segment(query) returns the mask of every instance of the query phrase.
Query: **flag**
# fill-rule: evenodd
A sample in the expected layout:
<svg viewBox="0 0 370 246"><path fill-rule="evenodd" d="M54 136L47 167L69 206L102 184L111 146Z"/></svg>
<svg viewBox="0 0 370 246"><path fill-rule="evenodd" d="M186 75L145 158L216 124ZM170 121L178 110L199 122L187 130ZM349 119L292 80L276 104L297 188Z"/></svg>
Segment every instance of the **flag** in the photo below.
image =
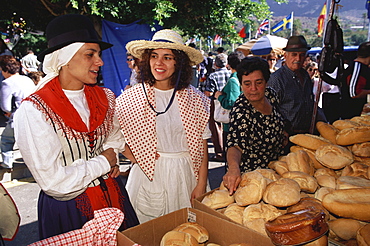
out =
<svg viewBox="0 0 370 246"><path fill-rule="evenodd" d="M321 11L317 21L318 25L318 36L321 37L323 33L324 27L324 23L326 16L327 9L326 7L326 3L325 3Z"/></svg>
<svg viewBox="0 0 370 246"><path fill-rule="evenodd" d="M267 19L263 20L258 28L256 35L256 37L261 34L265 31L269 30L269 21L270 20Z"/></svg>
<svg viewBox="0 0 370 246"><path fill-rule="evenodd" d="M365 8L366 6L367 12L367 16L369 20L370 18L370 0L367 0L366 3Z"/></svg>
<svg viewBox="0 0 370 246"><path fill-rule="evenodd" d="M217 34L214 39L214 42L219 45L221 44L222 40L221 36L220 36Z"/></svg>
<svg viewBox="0 0 370 246"><path fill-rule="evenodd" d="M286 17L281 21L278 23L271 29L272 33L274 33L287 29L292 29L293 24L292 21L292 13Z"/></svg>
<svg viewBox="0 0 370 246"><path fill-rule="evenodd" d="M243 38L249 38L250 26L251 25L247 24L244 26L243 27L239 32L238 35Z"/></svg>

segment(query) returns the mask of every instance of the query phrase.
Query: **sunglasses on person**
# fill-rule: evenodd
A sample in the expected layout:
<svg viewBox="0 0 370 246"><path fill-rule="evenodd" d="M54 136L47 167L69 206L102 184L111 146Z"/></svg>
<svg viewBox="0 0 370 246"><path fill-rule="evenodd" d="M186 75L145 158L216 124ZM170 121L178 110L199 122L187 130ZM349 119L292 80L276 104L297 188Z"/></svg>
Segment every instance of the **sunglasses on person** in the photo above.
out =
<svg viewBox="0 0 370 246"><path fill-rule="evenodd" d="M309 68L308 71L312 72L313 71L317 71L317 69Z"/></svg>
<svg viewBox="0 0 370 246"><path fill-rule="evenodd" d="M276 61L276 59L267 59L270 61Z"/></svg>
<svg viewBox="0 0 370 246"><path fill-rule="evenodd" d="M134 61L134 59L132 58L128 58L125 60L130 61Z"/></svg>

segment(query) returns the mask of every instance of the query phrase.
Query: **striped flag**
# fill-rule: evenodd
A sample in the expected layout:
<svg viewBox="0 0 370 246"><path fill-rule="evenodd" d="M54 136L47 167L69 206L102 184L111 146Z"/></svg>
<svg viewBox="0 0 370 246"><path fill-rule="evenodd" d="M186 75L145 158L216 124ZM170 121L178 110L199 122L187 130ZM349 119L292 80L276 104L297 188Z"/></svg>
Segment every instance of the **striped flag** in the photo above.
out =
<svg viewBox="0 0 370 246"><path fill-rule="evenodd" d="M327 10L326 3L325 3L321 11L317 21L318 25L318 36L321 37L323 33L324 28L324 24L326 16Z"/></svg>
<svg viewBox="0 0 370 246"><path fill-rule="evenodd" d="M257 39L257 36L263 34L264 31L268 31L269 29L269 21L270 20L266 19L264 20L263 20L258 28L256 35L256 37Z"/></svg>
<svg viewBox="0 0 370 246"><path fill-rule="evenodd" d="M214 39L214 42L219 45L221 44L222 40L221 36L220 36L217 34Z"/></svg>

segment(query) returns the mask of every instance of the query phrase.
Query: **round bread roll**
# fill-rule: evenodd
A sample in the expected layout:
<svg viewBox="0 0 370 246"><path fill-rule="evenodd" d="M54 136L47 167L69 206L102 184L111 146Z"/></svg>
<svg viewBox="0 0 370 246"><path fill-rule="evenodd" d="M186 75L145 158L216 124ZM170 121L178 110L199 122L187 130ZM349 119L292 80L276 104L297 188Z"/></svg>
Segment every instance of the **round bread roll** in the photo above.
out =
<svg viewBox="0 0 370 246"><path fill-rule="evenodd" d="M370 166L370 158L368 157L361 157L354 155L354 161L356 161L364 164L368 166Z"/></svg>
<svg viewBox="0 0 370 246"><path fill-rule="evenodd" d="M181 224L174 229L172 230L175 231L187 233L188 233L194 237L198 242L199 243L203 243L209 240L209 234L206 228L205 228L197 223L193 222L187 222L182 224Z"/></svg>
<svg viewBox="0 0 370 246"><path fill-rule="evenodd" d="M296 144L305 148L315 150L322 145L328 144L331 143L329 140L325 139L325 138L310 134L299 134L291 136L290 135L289 139L292 143Z"/></svg>
<svg viewBox="0 0 370 246"><path fill-rule="evenodd" d="M227 190L228 192L228 190L225 186L223 180L220 184L219 190Z"/></svg>
<svg viewBox="0 0 370 246"><path fill-rule="evenodd" d="M329 224L330 231L329 233L329 237L338 240L338 239L343 240L345 240L356 239L357 233L357 232L364 224L357 220L351 219L340 218L338 219L332 220L328 222Z"/></svg>
<svg viewBox="0 0 370 246"><path fill-rule="evenodd" d="M228 205L224 212L225 217L226 216L235 222L239 224L242 224L243 222L243 214L245 207L240 206L235 203L231 203L233 204Z"/></svg>
<svg viewBox="0 0 370 246"><path fill-rule="evenodd" d="M315 193L314 199L315 198L319 200L322 201L324 196L330 193L335 190L334 188L326 187L322 187L318 189Z"/></svg>
<svg viewBox="0 0 370 246"><path fill-rule="evenodd" d="M360 177L368 179L370 179L369 172L370 174L370 166L367 165L359 162L355 162L350 165L345 167L342 171L341 176L349 176Z"/></svg>
<svg viewBox="0 0 370 246"><path fill-rule="evenodd" d="M339 131L339 130L332 125L321 121L319 121L316 123L316 127L318 131L322 137L328 140L333 144L336 144L336 137Z"/></svg>
<svg viewBox="0 0 370 246"><path fill-rule="evenodd" d="M290 171L292 172L287 172L282 175L283 178L286 178L295 180L299 185L302 191L307 191L305 192L313 193L317 190L318 186L318 184L316 180L313 176L309 175L306 173L298 171Z"/></svg>
<svg viewBox="0 0 370 246"><path fill-rule="evenodd" d="M363 143L358 143L353 145L351 149L352 153L355 155L362 157L370 157L370 142L365 142Z"/></svg>
<svg viewBox="0 0 370 246"><path fill-rule="evenodd" d="M242 224L246 227L250 229L258 232L266 236L268 236L265 229L265 225L266 221L264 219L260 218L255 218L257 219L251 220L246 221Z"/></svg>
<svg viewBox="0 0 370 246"><path fill-rule="evenodd" d="M243 225L253 229L252 226L253 222L259 219L260 219L260 221L254 224L255 225L260 225L262 219L263 225L263 227L258 226L260 227L258 228L263 228L264 232L264 227L264 223L270 220L272 220L281 215L281 212L275 207L269 204L267 204L260 202L262 203L254 204L250 205L245 208L243 214ZM260 231L262 230L260 230L255 229L261 233L265 234L266 233Z"/></svg>
<svg viewBox="0 0 370 246"><path fill-rule="evenodd" d="M266 188L267 184L267 182L263 175L257 171L250 171L252 172L247 172L242 175L242 179L239 186L236 191L234 195L235 200L238 205L241 206L246 206L250 204L255 204L259 202L262 198L262 196Z"/></svg>
<svg viewBox="0 0 370 246"><path fill-rule="evenodd" d="M370 244L370 224L368 224L364 226L357 231L357 235L356 239L357 239L358 246L369 246Z"/></svg>
<svg viewBox="0 0 370 246"><path fill-rule="evenodd" d="M267 185L266 189L263 195L263 199L266 203L279 207L285 207L290 206L299 202L300 198L300 187L298 183L292 179L280 178L279 180L272 182L271 183Z"/></svg>
<svg viewBox="0 0 370 246"><path fill-rule="evenodd" d="M280 160L276 161L271 161L268 165L269 168L274 170L280 175L281 175L286 172L289 171L287 163L285 161L281 161Z"/></svg>
<svg viewBox="0 0 370 246"><path fill-rule="evenodd" d="M353 161L353 155L348 149L338 145L329 144L327 145L323 145L319 147L316 151L315 155L317 160L326 167L328 167L334 169L340 169L346 166L351 164Z"/></svg>
<svg viewBox="0 0 370 246"><path fill-rule="evenodd" d="M203 198L202 203L211 208L214 209L222 208L227 206L232 203L234 203L234 196L230 196L228 190L215 190L215 191L210 194L209 194Z"/></svg>
<svg viewBox="0 0 370 246"><path fill-rule="evenodd" d="M370 189L362 188L364 189L346 189L336 190L324 196L322 202L323 206L330 212L338 216L355 219L363 221L370 221Z"/></svg>
<svg viewBox="0 0 370 246"><path fill-rule="evenodd" d="M361 188L370 188L370 180L363 178L359 177L347 176L342 176L338 178L337 181L336 189L342 189ZM370 214L370 211L369 212Z"/></svg>
<svg viewBox="0 0 370 246"><path fill-rule="evenodd" d="M271 169L267 169L268 168L264 169L258 169L254 170L262 174L264 177L273 181L275 181L280 178L280 175L275 172L275 171Z"/></svg>
<svg viewBox="0 0 370 246"><path fill-rule="evenodd" d="M187 233L175 231L168 231L162 238L160 244L160 246L197 246L199 245L197 240L191 235Z"/></svg>
<svg viewBox="0 0 370 246"><path fill-rule="evenodd" d="M370 127L366 126L368 127L359 127L347 128L340 131L337 136L336 140L338 145L343 145L343 146L347 145L351 145L353 144L366 142L370 141Z"/></svg>
<svg viewBox="0 0 370 246"><path fill-rule="evenodd" d="M314 176L321 187L329 187L335 189L336 187L336 180L338 177L338 176L334 171L334 170L327 168L321 168L316 170Z"/></svg>
<svg viewBox="0 0 370 246"><path fill-rule="evenodd" d="M304 150L300 150L296 152L292 152L287 155L287 162L288 170L291 171L300 171L312 176L314 173L313 163L307 153Z"/></svg>
<svg viewBox="0 0 370 246"><path fill-rule="evenodd" d="M317 169L314 174L314 177L323 176L321 175L327 176L331 176L335 178L338 178L339 177L334 170L333 170L329 168L319 168L321 169Z"/></svg>

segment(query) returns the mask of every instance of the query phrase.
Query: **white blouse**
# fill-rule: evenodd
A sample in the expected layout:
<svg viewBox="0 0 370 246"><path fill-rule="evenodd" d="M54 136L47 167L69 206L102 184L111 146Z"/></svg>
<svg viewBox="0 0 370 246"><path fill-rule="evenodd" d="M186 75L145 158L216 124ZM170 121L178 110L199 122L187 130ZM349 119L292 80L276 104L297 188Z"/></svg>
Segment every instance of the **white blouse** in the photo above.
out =
<svg viewBox="0 0 370 246"><path fill-rule="evenodd" d="M83 192L92 181L105 174L110 171L110 165L106 158L102 155L97 156L87 161L82 159L77 160L67 166L62 166L61 156L62 152L62 146L56 133L51 125L45 120L45 116L38 110L34 106L32 102L24 101L14 115L15 138L24 161L38 184L45 193L59 200L68 200L72 199ZM77 91L63 90L80 115L86 125L89 121L89 111L83 90ZM115 149L116 153L124 151L125 142L121 132L117 117L114 117L114 128L112 133L103 145L104 150L111 148Z"/></svg>

